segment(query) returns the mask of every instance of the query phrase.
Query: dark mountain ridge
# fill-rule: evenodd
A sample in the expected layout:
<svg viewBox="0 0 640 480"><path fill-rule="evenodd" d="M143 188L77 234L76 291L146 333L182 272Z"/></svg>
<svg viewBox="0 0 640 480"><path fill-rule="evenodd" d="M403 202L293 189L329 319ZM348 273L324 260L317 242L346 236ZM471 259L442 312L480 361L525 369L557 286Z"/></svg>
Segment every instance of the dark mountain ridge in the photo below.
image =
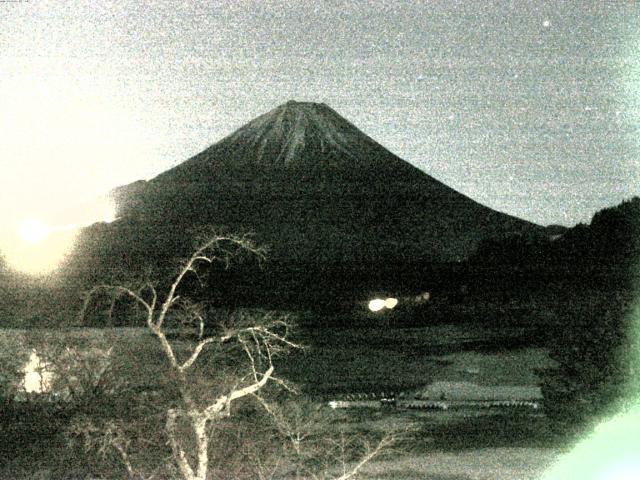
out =
<svg viewBox="0 0 640 480"><path fill-rule="evenodd" d="M544 235L544 228L488 208L459 193L404 161L373 140L326 105L306 102L288 102L257 118L192 158L146 182L136 182L113 191L119 207L119 221L87 229L82 243L91 247L81 254L92 259L87 264L99 265L96 271L118 268L138 269L144 262L161 263L187 253L191 241L187 232L207 224L232 232L253 232L258 243L267 246L271 266L293 286L297 283L296 272L304 271L311 285L339 270L348 282L356 271L363 277L380 278L411 265L410 269L418 273L427 264L457 262L469 257L483 239L513 235Z"/></svg>
<svg viewBox="0 0 640 480"><path fill-rule="evenodd" d="M474 279L475 289L485 298L492 292L499 292L503 295L510 295L517 289L539 297L571 298L590 291L594 297L606 296L614 298L621 292L635 291L640 284L640 202L640 198L634 197L612 207L603 209L595 213L588 225L582 223L546 237L533 237L513 236L502 239L491 239L483 241L466 265L467 277Z"/></svg>
<svg viewBox="0 0 640 480"><path fill-rule="evenodd" d="M330 249L331 237L339 241L339 251L360 245L346 257L376 258L379 250L393 251L394 255L423 256L438 260L456 260L468 256L482 238L489 236L538 231L540 227L487 208L455 191L402 160L371 139L327 106L313 103L289 102L257 118L224 139L183 163L159 175L142 186L136 185L137 194L122 205L122 216L153 217L164 217L180 223L210 223L254 231L277 251L281 244L289 257L300 251L299 260L307 260L311 250L327 259L345 257ZM272 239L274 228L280 232Z"/></svg>

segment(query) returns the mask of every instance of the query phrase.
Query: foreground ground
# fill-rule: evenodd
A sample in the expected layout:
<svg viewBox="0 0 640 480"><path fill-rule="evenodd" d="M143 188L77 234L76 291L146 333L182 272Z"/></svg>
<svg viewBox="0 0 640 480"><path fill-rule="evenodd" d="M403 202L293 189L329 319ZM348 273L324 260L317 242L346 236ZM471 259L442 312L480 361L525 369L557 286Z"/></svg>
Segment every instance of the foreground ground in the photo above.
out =
<svg viewBox="0 0 640 480"><path fill-rule="evenodd" d="M536 412L508 411L483 413L473 412L430 412L394 409L355 409L333 412L325 405L332 396L363 392L403 392L407 395L416 395L434 382L483 386L487 391L516 385L534 396L538 394L535 369L551 366L544 349L537 346L510 345L509 340L523 335L521 331L505 329L499 332L468 326L443 325L420 328L339 328L301 331L300 337L309 347L280 365L280 371L300 384L302 390L324 406L336 432L379 433L394 430L406 432L406 437L393 452L373 462L363 470L363 478L374 479L469 480L536 479L552 464L566 446L552 436L545 415ZM120 369L135 384L146 386L164 370L163 360L153 339L144 329L121 328L117 329L73 329L65 331L3 331L4 339L25 336L48 344L59 343L81 347L114 345ZM42 479L47 477L46 455L35 461L32 457L39 448L47 448L46 439L31 439L27 435L18 443L5 431L2 436L4 454L13 453L6 457L0 471L0 478L14 478L19 470L24 472L30 465L41 464Z"/></svg>
<svg viewBox="0 0 640 480"><path fill-rule="evenodd" d="M554 449L530 448L487 448L485 449L476 449L460 452L428 452L422 455L399 456L392 459L373 462L365 467L363 471L363 479L374 480L514 480L538 480L558 457L558 451Z"/></svg>
<svg viewBox="0 0 640 480"><path fill-rule="evenodd" d="M365 467L363 471L363 478L373 480L391 479L406 480L537 480L566 452L571 448L571 441L553 434L547 419L543 414L525 411L459 412L355 409L348 412L339 412L343 417L336 420L344 427L363 432L381 432L393 430L406 432L406 441L401 441L392 454L378 459Z"/></svg>

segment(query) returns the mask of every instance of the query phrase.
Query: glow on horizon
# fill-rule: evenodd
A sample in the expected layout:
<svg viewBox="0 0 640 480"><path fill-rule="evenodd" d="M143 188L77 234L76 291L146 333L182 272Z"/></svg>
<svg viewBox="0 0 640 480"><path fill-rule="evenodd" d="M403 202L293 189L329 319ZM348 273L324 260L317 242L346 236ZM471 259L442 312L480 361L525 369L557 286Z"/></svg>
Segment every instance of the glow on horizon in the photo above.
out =
<svg viewBox="0 0 640 480"><path fill-rule="evenodd" d="M97 221L114 221L114 208L95 204L98 197L118 186L143 178L148 178L163 170L155 164L159 156L152 140L159 137L152 123L139 120L144 108L137 104L110 78L68 74L70 69L61 64L44 65L34 61L21 75L7 76L0 80L0 90L12 93L2 99L3 113L0 117L0 129L3 133L2 170L0 201L5 207L0 232L0 251L7 256L2 244L19 242L21 237L38 246L55 233L75 229ZM16 229L20 230L20 239L13 235Z"/></svg>
<svg viewBox="0 0 640 480"><path fill-rule="evenodd" d="M65 257L72 251L78 233L80 229L94 223L101 222L110 223L116 220L116 209L112 202L98 201L89 206L85 205L82 214L76 216L77 221L73 223L52 225L43 220L31 217L23 220L13 229L5 232L0 232L0 249L11 267L21 272L33 275L45 275L54 271Z"/></svg>
<svg viewBox="0 0 640 480"><path fill-rule="evenodd" d="M102 222L106 223L110 223L116 220L117 218L117 210L114 204L110 203L104 207L102 214Z"/></svg>
<svg viewBox="0 0 640 480"><path fill-rule="evenodd" d="M51 232L51 227L42 221L35 219L27 219L22 221L18 229L20 237L28 244L37 244L41 242L49 236Z"/></svg>
<svg viewBox="0 0 640 480"><path fill-rule="evenodd" d="M76 239L77 230L69 229L57 231L50 229L35 241L35 234L28 231L13 232L3 235L1 250L9 265L15 270L35 276L51 273L72 249Z"/></svg>

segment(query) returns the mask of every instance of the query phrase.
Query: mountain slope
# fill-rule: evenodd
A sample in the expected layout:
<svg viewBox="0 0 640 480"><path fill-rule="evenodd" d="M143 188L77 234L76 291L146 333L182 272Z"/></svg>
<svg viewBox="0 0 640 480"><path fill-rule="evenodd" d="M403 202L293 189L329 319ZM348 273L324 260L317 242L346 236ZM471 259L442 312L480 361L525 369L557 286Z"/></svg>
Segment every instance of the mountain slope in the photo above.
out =
<svg viewBox="0 0 640 480"><path fill-rule="evenodd" d="M119 203L119 220L109 225L96 226L85 231L80 249L85 269L92 270L91 281L116 268L137 269L146 263L167 264L175 257L186 254L191 243L188 231L203 225L213 225L228 231L254 232L258 243L267 246L271 265L276 265L282 275L291 285L298 284L304 276L308 285L316 285L318 278L332 278L333 272L340 271L346 282L355 282L354 271L369 279L401 275L402 265L459 261L470 256L483 239L517 233L529 235L543 232L544 228L485 207L450 188L399 158L370 138L326 105L311 103L289 102L259 117L199 154L147 182L137 182L113 192Z"/></svg>
<svg viewBox="0 0 640 480"><path fill-rule="evenodd" d="M276 254L307 261L310 255L327 260L373 260L384 257L425 258L441 261L450 261L467 257L483 238L518 232L537 231L537 226L487 208L453 190L402 160L371 139L324 104L289 102L249 123L234 133L183 163L165 172L142 186L136 185L137 194L122 205L121 212L125 218L137 218L156 225L164 224L168 228L178 225L213 224L256 232L260 240L270 245Z"/></svg>
<svg viewBox="0 0 640 480"><path fill-rule="evenodd" d="M415 169L396 157L363 133L350 123L324 104L289 102L252 121L226 138L181 165L161 175L157 179L182 177L193 181L196 175L210 177L214 175L234 176L238 179L256 180L255 175L268 177L284 173L315 182L337 180L336 173L342 181L347 178L354 180L382 178L382 173L391 173L393 177L407 175Z"/></svg>

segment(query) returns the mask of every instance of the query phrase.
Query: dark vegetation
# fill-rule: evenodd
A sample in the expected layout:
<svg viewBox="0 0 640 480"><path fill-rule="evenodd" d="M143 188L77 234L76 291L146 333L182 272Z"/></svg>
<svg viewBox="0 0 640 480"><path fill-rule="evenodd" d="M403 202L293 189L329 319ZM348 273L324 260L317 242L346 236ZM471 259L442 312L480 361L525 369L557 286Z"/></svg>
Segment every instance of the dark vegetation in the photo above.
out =
<svg viewBox="0 0 640 480"><path fill-rule="evenodd" d="M637 363L640 359L637 349L638 313L634 309L639 284L640 262L640 198L636 198L597 213L590 225L579 225L565 231L559 229L551 236L518 236L485 241L468 262L423 270L421 280L415 270L403 278L430 291L431 299L427 302L401 305L385 315L367 313L363 302L349 315L334 312L315 317L306 324L311 332L313 320L327 327L362 326L378 325L382 328L399 327L398 335L403 335L401 329L441 324L476 325L484 330L484 337L456 344L456 348L490 351L528 346L546 346L560 367L541 372L546 413L558 431L576 431L620 410L638 399ZM446 351L447 346L413 344L409 340L406 351L415 356L427 349L431 352ZM377 338L372 334L364 343L351 345L347 350L375 348ZM392 294L396 292L414 292L398 283L378 290ZM325 334L318 334L327 341L340 341Z"/></svg>
<svg viewBox="0 0 640 480"><path fill-rule="evenodd" d="M637 350L638 317L633 305L637 298L640 258L640 198L635 198L616 207L597 212L590 225L579 225L551 241L518 237L502 242L487 242L476 254L474 262L489 271L500 271L500 275L491 276L491 288L514 295L516 300L531 295L541 296L541 305L548 309L549 321L545 325L547 343L555 360L559 362L559 368L544 372L542 385L547 414L558 429L572 430L585 427L637 400L638 396L637 363L640 359Z"/></svg>
<svg viewBox="0 0 640 480"><path fill-rule="evenodd" d="M87 334L87 330L13 332L0 337L3 342L0 383L2 388L1 443L5 454L0 472L13 478L183 478L187 480L224 479L289 478L350 479L360 467L391 444L393 434L363 436L356 439L330 426L330 412L319 413L319 407L295 395L294 386L274 374L278 359L289 348L298 348L289 338L289 319L268 312L246 311L211 318L176 289L185 277L206 275L197 267L233 257L235 247L259 255L261 251L247 240L216 236L197 249L180 267L167 292L159 294L151 282L126 286L98 285L87 294L80 319L90 314L96 303L107 306L109 316L124 314L133 319L140 317L135 310L116 309L115 299L127 298L143 310L146 328L130 331L105 329L103 335ZM39 369L56 372L50 394L21 393L22 367L32 351L43 357ZM205 319L209 321L205 337Z"/></svg>

